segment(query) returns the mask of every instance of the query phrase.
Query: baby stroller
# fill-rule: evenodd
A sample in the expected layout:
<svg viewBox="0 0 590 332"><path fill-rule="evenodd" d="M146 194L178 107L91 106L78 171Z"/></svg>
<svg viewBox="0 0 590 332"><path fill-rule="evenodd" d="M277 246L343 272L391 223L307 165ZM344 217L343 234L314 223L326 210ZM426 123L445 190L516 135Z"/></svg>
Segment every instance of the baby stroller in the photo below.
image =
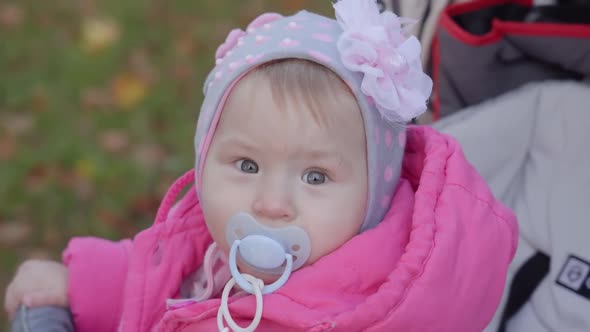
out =
<svg viewBox="0 0 590 332"><path fill-rule="evenodd" d="M432 102L433 127L455 137L461 144L468 159L485 178L496 196L514 210L519 220L520 236L518 249L508 275L507 285L501 305L485 332L508 331L590 331L590 242L587 237L590 232L590 193L589 184L590 155L588 149L590 118L586 101L590 96L590 1L537 1L525 0L427 1L417 2L400 0L393 2L402 15L424 18L416 29L426 47L432 49L422 60L432 74L436 86Z"/></svg>

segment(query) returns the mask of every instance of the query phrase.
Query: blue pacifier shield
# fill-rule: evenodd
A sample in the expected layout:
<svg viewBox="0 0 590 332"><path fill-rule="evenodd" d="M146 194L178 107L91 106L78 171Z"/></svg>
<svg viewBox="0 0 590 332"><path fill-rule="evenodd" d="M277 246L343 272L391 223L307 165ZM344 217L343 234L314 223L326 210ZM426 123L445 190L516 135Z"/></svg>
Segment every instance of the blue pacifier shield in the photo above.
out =
<svg viewBox="0 0 590 332"><path fill-rule="evenodd" d="M302 228L291 225L279 228L273 228L260 224L250 215L246 213L240 212L231 217L226 229L226 238L228 245L232 246L235 241L239 240L238 255L239 259L253 268L262 272L269 274L281 275L284 271L285 260L287 255L293 256L293 271L301 267L308 260L311 250L309 235Z"/></svg>

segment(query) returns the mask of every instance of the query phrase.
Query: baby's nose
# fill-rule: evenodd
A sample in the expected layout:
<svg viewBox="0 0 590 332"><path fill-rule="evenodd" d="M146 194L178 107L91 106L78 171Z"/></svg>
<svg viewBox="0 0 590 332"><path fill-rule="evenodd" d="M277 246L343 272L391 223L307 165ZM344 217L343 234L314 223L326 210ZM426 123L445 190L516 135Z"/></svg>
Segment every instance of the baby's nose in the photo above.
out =
<svg viewBox="0 0 590 332"><path fill-rule="evenodd" d="M261 190L261 192L257 194L252 207L254 214L262 220L275 221L289 221L293 219L294 215L294 208L291 195L285 189L273 190L266 189L268 190Z"/></svg>

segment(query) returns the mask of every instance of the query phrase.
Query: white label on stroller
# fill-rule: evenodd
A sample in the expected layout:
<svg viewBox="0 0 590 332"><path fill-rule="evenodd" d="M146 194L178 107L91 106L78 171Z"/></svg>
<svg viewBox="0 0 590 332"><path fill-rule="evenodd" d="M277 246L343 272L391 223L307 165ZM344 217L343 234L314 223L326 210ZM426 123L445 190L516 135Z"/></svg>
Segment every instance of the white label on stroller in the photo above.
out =
<svg viewBox="0 0 590 332"><path fill-rule="evenodd" d="M571 290L584 297L590 299L590 263L582 259L572 255L570 255L567 260L558 277L556 283L566 288Z"/></svg>

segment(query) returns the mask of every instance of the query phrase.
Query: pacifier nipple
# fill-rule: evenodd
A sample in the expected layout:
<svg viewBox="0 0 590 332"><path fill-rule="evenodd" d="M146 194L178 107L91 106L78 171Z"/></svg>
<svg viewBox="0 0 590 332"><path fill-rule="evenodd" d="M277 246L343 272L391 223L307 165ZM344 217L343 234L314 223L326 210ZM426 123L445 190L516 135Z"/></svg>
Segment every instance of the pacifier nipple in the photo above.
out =
<svg viewBox="0 0 590 332"><path fill-rule="evenodd" d="M277 241L265 236L254 234L246 237L240 241L239 249L239 253L246 263L258 269L267 270L280 267L285 261L285 252L282 246Z"/></svg>

